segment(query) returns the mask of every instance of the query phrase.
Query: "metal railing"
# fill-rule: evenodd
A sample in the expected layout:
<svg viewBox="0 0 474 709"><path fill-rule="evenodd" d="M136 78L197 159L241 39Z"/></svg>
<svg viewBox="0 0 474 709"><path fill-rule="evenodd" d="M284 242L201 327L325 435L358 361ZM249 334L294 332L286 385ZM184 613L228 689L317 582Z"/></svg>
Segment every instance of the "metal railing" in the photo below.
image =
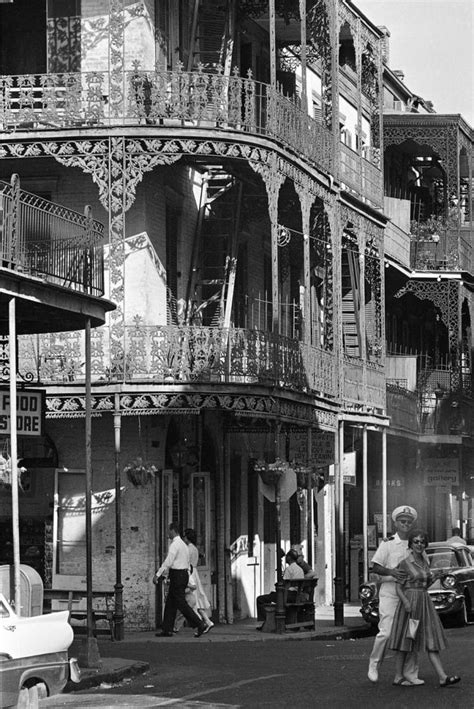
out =
<svg viewBox="0 0 474 709"><path fill-rule="evenodd" d="M255 330L229 329L194 326L151 326L138 324L125 327L123 352L119 356L113 355L110 340L110 329L106 327L94 328L92 335L92 369L94 382L148 382L174 384L208 382L241 383L277 387L298 391L315 391L335 399L339 394L339 379L337 375L337 359L334 354L279 335ZM84 381L84 347L83 338L76 332L32 337L24 336L19 339L20 371L35 372L37 380L45 385Z"/></svg>
<svg viewBox="0 0 474 709"><path fill-rule="evenodd" d="M119 91L116 84L118 78L105 72L4 76L0 76L0 128L13 131L27 129L43 130L126 124L140 124L196 126L214 127L269 137L328 171L333 167L331 134L322 123L317 121L302 110L297 99L290 99L268 85L253 80L250 75L241 78L235 70L231 76L224 76L222 67L217 67L215 73L205 73L200 66L196 71L186 72L179 67L176 71L153 70L147 71L138 69L122 72Z"/></svg>
<svg viewBox="0 0 474 709"><path fill-rule="evenodd" d="M102 224L92 219L90 207L86 207L84 215L48 201L20 189L18 176L14 175L10 184L0 181L0 257L1 267L38 277L48 282L92 295L101 296L104 292L103 240L104 228Z"/></svg>
<svg viewBox="0 0 474 709"><path fill-rule="evenodd" d="M376 206L381 206L383 202L383 193L382 174L378 165L380 158L379 151L375 149L369 149L365 150L366 156L361 155L343 143L341 142L339 146L340 154L340 179L348 188L368 200Z"/></svg>

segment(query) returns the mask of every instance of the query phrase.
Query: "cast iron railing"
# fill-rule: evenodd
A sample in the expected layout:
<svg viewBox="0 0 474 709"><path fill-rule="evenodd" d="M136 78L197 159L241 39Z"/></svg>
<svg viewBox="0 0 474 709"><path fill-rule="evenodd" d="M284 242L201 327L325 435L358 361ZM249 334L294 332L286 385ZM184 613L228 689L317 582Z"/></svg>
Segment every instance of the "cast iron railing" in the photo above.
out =
<svg viewBox="0 0 474 709"><path fill-rule="evenodd" d="M224 76L220 67L213 73L205 73L202 67L188 73L179 68L175 71L154 70L148 71L138 69L123 72L119 99L115 98L118 91L112 91L111 78L108 72L94 72L59 74L0 76L0 128L7 130L41 130L143 123L160 125L211 126L270 137L330 172L332 165L332 147L331 134L323 125L301 110L297 100L291 100L268 85L253 80L250 74L246 77L239 76L236 69L231 76Z"/></svg>
<svg viewBox="0 0 474 709"><path fill-rule="evenodd" d="M337 360L334 354L279 335L255 330L229 329L193 326L150 326L140 324L125 327L123 353L112 355L110 344L110 331L108 327L95 328L92 333L92 369L94 382L148 382L168 384L179 384L207 382L240 383L277 387L298 391L313 391L335 399L339 394ZM84 363L83 338L75 332L21 338L19 346L21 369L36 372L38 381L44 384L56 384L84 381Z"/></svg>
<svg viewBox="0 0 474 709"><path fill-rule="evenodd" d="M14 175L10 184L0 181L0 265L4 268L38 277L48 282L91 295L102 296L104 292L103 237L104 226L91 218L91 210L87 206L83 215L19 189L19 177Z"/></svg>

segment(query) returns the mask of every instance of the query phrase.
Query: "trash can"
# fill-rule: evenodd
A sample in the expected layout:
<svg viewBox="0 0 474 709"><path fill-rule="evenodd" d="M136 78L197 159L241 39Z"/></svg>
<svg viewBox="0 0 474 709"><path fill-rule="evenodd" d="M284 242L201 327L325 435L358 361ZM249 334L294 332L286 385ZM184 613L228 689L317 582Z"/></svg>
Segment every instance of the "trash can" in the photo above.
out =
<svg viewBox="0 0 474 709"><path fill-rule="evenodd" d="M14 611L19 615L25 617L40 615L43 613L43 582L36 570L29 566L24 564L20 564L20 594L21 608ZM13 606L14 599L14 569L13 565L0 565L0 591Z"/></svg>

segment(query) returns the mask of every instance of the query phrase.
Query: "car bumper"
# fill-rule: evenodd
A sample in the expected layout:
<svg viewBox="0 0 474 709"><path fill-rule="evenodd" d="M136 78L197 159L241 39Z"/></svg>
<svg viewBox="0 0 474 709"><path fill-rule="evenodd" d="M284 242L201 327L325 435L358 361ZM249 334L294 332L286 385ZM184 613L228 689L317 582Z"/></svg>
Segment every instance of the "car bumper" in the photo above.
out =
<svg viewBox="0 0 474 709"><path fill-rule="evenodd" d="M454 614L458 612L462 609L464 601L464 596L454 592L434 591L429 594L437 612L441 615L448 614Z"/></svg>
<svg viewBox="0 0 474 709"><path fill-rule="evenodd" d="M368 623L376 627L378 625L379 619L378 611L373 609L368 606L360 608L360 612L364 620Z"/></svg>

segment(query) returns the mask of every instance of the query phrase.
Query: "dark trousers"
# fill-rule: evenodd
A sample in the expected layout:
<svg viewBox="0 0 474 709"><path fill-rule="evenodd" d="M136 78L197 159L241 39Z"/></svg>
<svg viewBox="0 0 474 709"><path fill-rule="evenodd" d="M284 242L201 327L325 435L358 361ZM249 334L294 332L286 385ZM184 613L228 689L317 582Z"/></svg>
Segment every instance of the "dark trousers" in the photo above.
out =
<svg viewBox="0 0 474 709"><path fill-rule="evenodd" d="M277 597L276 590L271 592L257 597L256 601L257 609L257 617L259 621L265 621L266 617L265 605L271 604L272 603L276 604ZM296 600L296 591L289 590L287 593L287 602L291 603Z"/></svg>
<svg viewBox="0 0 474 709"><path fill-rule="evenodd" d="M202 624L202 620L192 609L185 600L185 591L188 584L189 575L187 570L178 570L170 569L169 574L169 589L164 611L162 628L163 632L170 633L173 631L177 610L179 610L192 627L198 627Z"/></svg>

